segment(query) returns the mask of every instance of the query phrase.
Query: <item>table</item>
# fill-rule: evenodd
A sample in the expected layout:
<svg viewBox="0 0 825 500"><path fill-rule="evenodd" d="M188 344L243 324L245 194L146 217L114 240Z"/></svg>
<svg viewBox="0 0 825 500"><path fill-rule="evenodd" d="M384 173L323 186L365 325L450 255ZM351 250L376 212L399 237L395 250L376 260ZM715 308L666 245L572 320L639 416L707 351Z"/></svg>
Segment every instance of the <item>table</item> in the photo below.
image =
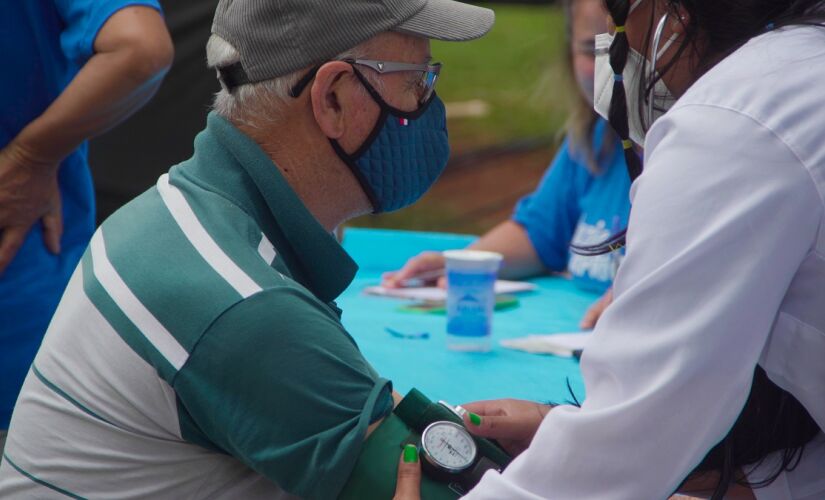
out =
<svg viewBox="0 0 825 500"><path fill-rule="evenodd" d="M520 308L496 312L493 322L493 351L488 353L453 352L446 349L446 317L442 315L401 313L396 310L403 303L395 299L364 295L363 288L380 283L381 273L400 268L409 257L426 250L440 251L465 247L474 240L473 236L369 229L347 229L342 244L361 267L355 279L337 302L343 310L343 323L358 344L364 355L381 375L392 380L396 390L403 395L414 386L433 400L445 400L454 404L478 400L512 397L544 402L561 403L571 401L568 382L579 399L583 398L584 390L577 360L537 355L502 348L498 343L501 339L518 337L533 333L576 331L578 323L588 306L598 299L598 295L578 289L569 279L557 276L531 279L538 287L538 291L520 295ZM386 333L385 326L406 333L429 332L429 339L400 339Z"/></svg>

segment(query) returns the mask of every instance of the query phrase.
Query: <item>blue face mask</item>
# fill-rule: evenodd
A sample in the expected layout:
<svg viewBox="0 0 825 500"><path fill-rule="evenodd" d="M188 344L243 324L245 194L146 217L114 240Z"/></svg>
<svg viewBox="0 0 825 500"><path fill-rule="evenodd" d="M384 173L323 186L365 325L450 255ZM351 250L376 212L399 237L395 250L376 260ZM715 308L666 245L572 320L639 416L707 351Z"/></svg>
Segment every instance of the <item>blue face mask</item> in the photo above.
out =
<svg viewBox="0 0 825 500"><path fill-rule="evenodd" d="M373 213L394 211L414 203L432 186L446 166L449 155L449 148L445 107L441 100L434 94L414 112L405 112L389 106L359 72L354 72L382 111L374 128L363 144L352 154L347 154L336 140L329 140L337 155L350 168L373 205Z"/></svg>

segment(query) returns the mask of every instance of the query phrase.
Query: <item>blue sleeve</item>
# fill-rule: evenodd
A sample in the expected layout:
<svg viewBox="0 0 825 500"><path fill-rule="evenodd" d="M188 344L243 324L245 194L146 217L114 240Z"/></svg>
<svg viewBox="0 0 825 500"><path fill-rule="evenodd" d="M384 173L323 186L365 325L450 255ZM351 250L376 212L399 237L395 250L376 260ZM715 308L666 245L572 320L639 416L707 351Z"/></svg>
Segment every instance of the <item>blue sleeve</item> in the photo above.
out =
<svg viewBox="0 0 825 500"><path fill-rule="evenodd" d="M158 0L54 0L55 7L61 18L65 27L60 37L61 48L68 60L80 65L84 64L94 53L94 42L99 32L108 19L119 10L132 6L147 6L162 11Z"/></svg>
<svg viewBox="0 0 825 500"><path fill-rule="evenodd" d="M588 172L572 158L569 149L569 141L565 140L554 160L535 191L521 199L516 206L513 216L513 220L524 227L533 246L546 268L553 271L562 271L567 268L569 257L569 246L581 214L579 200L583 187L582 173L587 177Z"/></svg>

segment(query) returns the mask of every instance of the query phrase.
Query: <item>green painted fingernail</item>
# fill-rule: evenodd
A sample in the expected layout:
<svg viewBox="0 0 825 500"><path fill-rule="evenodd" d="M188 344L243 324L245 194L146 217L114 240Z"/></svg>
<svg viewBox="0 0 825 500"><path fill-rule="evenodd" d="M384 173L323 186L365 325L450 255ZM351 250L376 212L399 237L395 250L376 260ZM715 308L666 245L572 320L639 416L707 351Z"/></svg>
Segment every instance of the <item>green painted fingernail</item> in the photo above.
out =
<svg viewBox="0 0 825 500"><path fill-rule="evenodd" d="M482 421L480 416L474 413L470 412L469 414L469 418L471 423L476 426L480 426Z"/></svg>
<svg viewBox="0 0 825 500"><path fill-rule="evenodd" d="M412 444L408 444L404 447L403 456L403 461L406 463L413 463L418 462L418 447Z"/></svg>

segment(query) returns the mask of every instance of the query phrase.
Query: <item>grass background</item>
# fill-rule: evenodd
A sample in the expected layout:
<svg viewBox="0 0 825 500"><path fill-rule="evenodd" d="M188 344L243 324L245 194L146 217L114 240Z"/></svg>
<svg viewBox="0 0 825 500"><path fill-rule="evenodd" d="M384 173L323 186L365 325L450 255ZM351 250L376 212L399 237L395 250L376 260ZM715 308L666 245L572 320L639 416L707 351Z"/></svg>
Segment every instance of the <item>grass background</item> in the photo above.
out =
<svg viewBox="0 0 825 500"><path fill-rule="evenodd" d="M491 113L485 117L454 119L449 122L452 146L456 152L537 136L554 136L566 119L570 92L564 56L564 22L560 7L546 5L534 6L524 5L486 4L496 11L496 22L491 32L479 40L458 43L432 42L433 59L445 64L436 90L446 103L479 99L489 103Z"/></svg>

